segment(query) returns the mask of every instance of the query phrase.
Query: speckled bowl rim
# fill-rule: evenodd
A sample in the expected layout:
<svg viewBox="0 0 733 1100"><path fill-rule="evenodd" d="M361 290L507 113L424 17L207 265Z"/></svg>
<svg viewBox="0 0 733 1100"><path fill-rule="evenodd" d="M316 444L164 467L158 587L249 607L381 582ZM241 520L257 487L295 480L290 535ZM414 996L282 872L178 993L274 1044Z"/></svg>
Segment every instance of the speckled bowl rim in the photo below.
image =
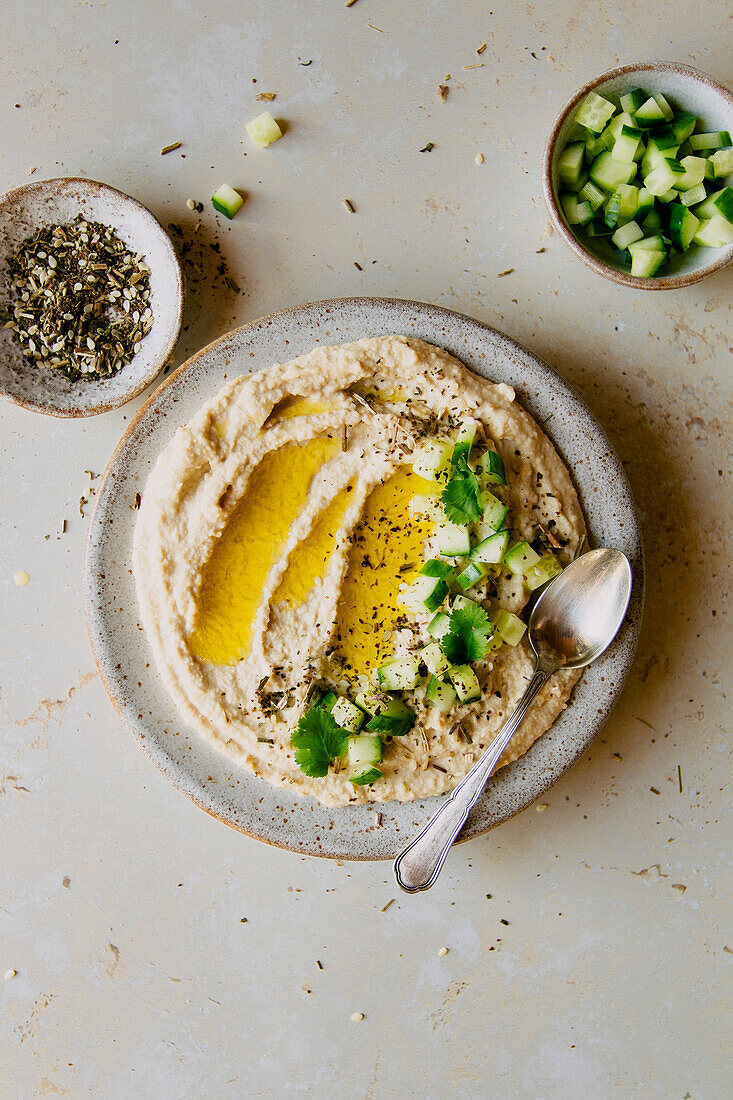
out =
<svg viewBox="0 0 733 1100"><path fill-rule="evenodd" d="M185 382L188 373L205 364L210 354L238 339L284 322L295 326L302 321L312 324L318 316L351 308L382 311L386 321L378 327L365 321L363 336L406 331L405 315L416 314L421 332L405 333L444 346L447 327L468 326L471 336L497 341L508 354L532 374L532 384L543 386L551 403L568 402L574 427L589 450L598 449L595 465L605 485L613 483L616 506L622 509L627 524L625 549L632 561L633 579L632 594L627 616L612 647L580 679L594 674L598 681L592 710L582 715L582 725L570 751L563 755L563 745L558 746L558 756L540 777L528 775L523 796L491 813L488 808L493 794L518 777L531 773L533 763L549 744L564 716L572 712L578 689L555 724L522 757L492 776L461 834L460 841L473 839L525 809L566 773L596 737L620 695L632 664L642 622L644 595L644 559L639 519L625 471L601 427L574 390L555 371L517 341L469 316L435 305L402 299L359 297L309 302L257 318L216 339L184 362L151 396L127 428L111 456L100 481L85 544L83 594L86 624L92 653L103 684L118 715L139 746L174 787L211 816L247 836L301 854L344 860L392 859L440 804L436 798L338 808L322 806L310 798L297 798L245 772L244 783L258 784L252 800L260 803L269 796L278 811L290 815L304 808L317 817L318 836L301 838L289 828L285 838L241 822L216 788L204 787L199 774L193 781L146 727L138 708L125 697L131 687L120 665L107 661L101 647L107 638L95 578L109 518L106 511L129 509L129 500L114 502L114 482L117 469L136 437L154 434L163 417L158 416L165 398ZM359 822L345 842L330 838L334 817L357 810ZM393 815L400 818L391 831L375 826L375 810L386 820ZM173 425L167 423L160 449L168 442ZM211 388L213 396L224 382L218 375ZM116 567L131 574L129 558ZM218 757L237 768L221 751L211 749ZM313 347L312 337L307 348L293 350L294 356Z"/></svg>
<svg viewBox="0 0 733 1100"><path fill-rule="evenodd" d="M0 393L4 399L27 410L66 419L84 418L101 414L123 406L143 392L156 378L170 357L179 339L183 321L184 282L180 262L167 232L152 212L136 198L106 183L85 177L64 176L30 182L0 194L0 208L35 190L41 192L59 190L61 186L76 185L87 189L91 192L112 194L124 204L136 209L143 219L148 220L153 231L161 236L163 245L169 253L176 279L176 297L175 318L172 322L171 335L143 377L112 400L104 400L86 407L62 409L51 404L22 398L0 387ZM119 371L117 377L121 376L134 362L134 358Z"/></svg>
<svg viewBox="0 0 733 1100"><path fill-rule="evenodd" d="M659 72L672 71L692 77L715 91L727 100L733 111L733 94L724 86L703 72L687 65L666 61L649 61L615 67L586 82L565 105L556 118L545 146L542 169L543 194L554 228L577 256L597 273L618 283L635 289L650 290L680 289L694 284L722 269L733 260L733 244L721 250L721 255L709 264L690 272L660 277L633 277L605 262L584 247L566 224L554 192L552 177L552 165L555 146L561 129L568 116L586 95L608 81L620 77L651 71Z"/></svg>

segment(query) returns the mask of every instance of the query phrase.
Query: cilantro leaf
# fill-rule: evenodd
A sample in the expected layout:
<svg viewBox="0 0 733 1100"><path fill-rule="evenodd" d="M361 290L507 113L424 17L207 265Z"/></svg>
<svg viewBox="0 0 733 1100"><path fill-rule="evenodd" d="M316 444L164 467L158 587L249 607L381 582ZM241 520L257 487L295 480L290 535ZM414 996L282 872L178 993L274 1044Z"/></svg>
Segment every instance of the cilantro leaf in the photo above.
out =
<svg viewBox="0 0 733 1100"><path fill-rule="evenodd" d="M291 741L295 748L295 760L302 771L310 777L316 778L325 777L333 760L347 752L349 732L338 726L331 713L316 707L305 712L300 718L296 729L291 732Z"/></svg>
<svg viewBox="0 0 733 1100"><path fill-rule="evenodd" d="M441 496L441 500L444 510L449 521L458 524L466 524L480 520L482 513L480 493L480 485L477 477L468 466L465 456L460 457L451 478L446 485Z"/></svg>
<svg viewBox="0 0 733 1100"><path fill-rule="evenodd" d="M459 665L482 659L487 651L489 639L493 631L493 627L486 611L476 603L453 611L450 616L450 624L448 632L443 636L440 643L449 661L455 665Z"/></svg>

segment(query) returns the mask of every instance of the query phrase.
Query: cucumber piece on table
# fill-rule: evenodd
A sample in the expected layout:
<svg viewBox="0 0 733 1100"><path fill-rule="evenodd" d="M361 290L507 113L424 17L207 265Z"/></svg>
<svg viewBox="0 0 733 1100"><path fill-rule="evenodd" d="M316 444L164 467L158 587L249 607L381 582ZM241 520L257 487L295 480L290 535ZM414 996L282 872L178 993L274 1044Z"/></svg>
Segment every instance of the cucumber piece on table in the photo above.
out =
<svg viewBox="0 0 733 1100"><path fill-rule="evenodd" d="M452 685L441 680L435 676L431 676L426 692L426 702L435 707L442 712L447 714L452 710L455 705L457 697L455 689Z"/></svg>
<svg viewBox="0 0 733 1100"><path fill-rule="evenodd" d="M669 212L670 216L669 233L673 245L679 252L686 252L692 243L700 223L699 220L693 212L680 203L675 203L670 206Z"/></svg>
<svg viewBox="0 0 733 1100"><path fill-rule="evenodd" d="M223 214L231 220L243 204L244 198L228 184L224 184L215 191L211 197L211 201L214 209Z"/></svg>
<svg viewBox="0 0 733 1100"><path fill-rule="evenodd" d="M282 131L275 119L269 111L264 111L244 126L249 136L255 144L261 147L265 147L282 137Z"/></svg>
<svg viewBox="0 0 733 1100"><path fill-rule="evenodd" d="M594 92L590 92L583 101L575 117L575 121L595 133L600 133L616 111L615 104Z"/></svg>

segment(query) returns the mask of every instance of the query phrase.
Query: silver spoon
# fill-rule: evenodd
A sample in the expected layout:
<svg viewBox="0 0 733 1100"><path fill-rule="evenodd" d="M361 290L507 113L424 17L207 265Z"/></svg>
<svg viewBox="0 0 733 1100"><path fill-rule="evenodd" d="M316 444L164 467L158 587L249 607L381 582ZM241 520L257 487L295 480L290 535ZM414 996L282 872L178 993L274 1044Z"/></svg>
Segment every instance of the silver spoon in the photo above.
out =
<svg viewBox="0 0 733 1100"><path fill-rule="evenodd" d="M405 847L393 864L396 882L404 891L412 893L428 889L435 883L450 849L460 832L501 755L517 729L534 699L551 675L560 669L581 668L587 666L602 654L614 639L625 616L631 594L632 578L630 564L622 552L611 549L597 549L589 552L577 559L546 587L537 601L530 616L528 636L536 657L535 671L518 705L481 757L414 840Z"/></svg>

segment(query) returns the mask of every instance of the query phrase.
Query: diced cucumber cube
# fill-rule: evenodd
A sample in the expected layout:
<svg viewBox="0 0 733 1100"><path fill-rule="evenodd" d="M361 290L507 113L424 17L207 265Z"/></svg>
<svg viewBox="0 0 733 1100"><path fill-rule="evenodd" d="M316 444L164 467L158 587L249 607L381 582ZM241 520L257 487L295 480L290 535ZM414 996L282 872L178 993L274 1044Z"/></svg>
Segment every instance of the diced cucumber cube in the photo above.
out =
<svg viewBox="0 0 733 1100"><path fill-rule="evenodd" d="M602 152L593 162L590 169L590 179L599 187L608 192L614 192L622 184L629 184L636 172L636 164L616 161L609 152Z"/></svg>
<svg viewBox="0 0 733 1100"><path fill-rule="evenodd" d="M661 197L669 190L674 187L676 180L683 175L685 170L681 164L673 158L666 158L661 162L644 178L644 185L653 195Z"/></svg>
<svg viewBox="0 0 733 1100"><path fill-rule="evenodd" d="M470 555L471 561L487 564L500 564L510 536L510 531L497 531L481 541L473 548Z"/></svg>
<svg viewBox="0 0 733 1100"><path fill-rule="evenodd" d="M625 112L633 114L637 111L648 98L648 93L640 88L636 88L625 94L620 97L621 108Z"/></svg>
<svg viewBox="0 0 733 1100"><path fill-rule="evenodd" d="M400 599L403 606L414 614L420 614L426 611L433 613L438 609L445 599L448 593L448 585L444 579L432 576L418 575L401 594Z"/></svg>
<svg viewBox="0 0 733 1100"><path fill-rule="evenodd" d="M596 217L586 228L587 235L594 238L599 237L607 237L611 235L614 230L606 225L602 217Z"/></svg>
<svg viewBox="0 0 733 1100"><path fill-rule="evenodd" d="M676 136L678 143L682 143L691 138L697 121L697 117L689 112L681 112L672 121L670 125Z"/></svg>
<svg viewBox="0 0 733 1100"><path fill-rule="evenodd" d="M570 142L563 150L558 159L558 175L560 180L569 190L574 191L578 189L584 162L585 147L583 142Z"/></svg>
<svg viewBox="0 0 733 1100"><path fill-rule="evenodd" d="M436 536L439 552L447 556L460 556L467 555L470 550L470 540L468 527L444 521L437 524L436 529Z"/></svg>
<svg viewBox="0 0 733 1100"><path fill-rule="evenodd" d="M435 676L439 676L449 667L449 662L446 657L437 641L429 643L421 650L420 655L422 660L425 664L430 672Z"/></svg>
<svg viewBox="0 0 733 1100"><path fill-rule="evenodd" d="M667 121L672 117L671 110L668 115L661 107L657 100L657 96L650 96L634 113L634 118L638 126L643 129L647 129L661 124Z"/></svg>
<svg viewBox="0 0 733 1100"><path fill-rule="evenodd" d="M733 145L729 131L719 131L694 134L689 135L689 143L693 151L714 151Z"/></svg>
<svg viewBox="0 0 733 1100"><path fill-rule="evenodd" d="M669 150L677 150L682 142L678 138L673 126L667 125L654 130L653 136L650 140L650 144L662 151L665 156L670 156L675 155Z"/></svg>
<svg viewBox="0 0 733 1100"><path fill-rule="evenodd" d="M244 202L243 197L228 184L223 184L215 191L211 197L211 201L214 209L223 214L231 220L242 206Z"/></svg>
<svg viewBox="0 0 733 1100"><path fill-rule="evenodd" d="M669 209L669 232L673 247L681 252L686 252L691 245L700 223L699 220L693 212L680 203L673 203Z"/></svg>
<svg viewBox="0 0 733 1100"><path fill-rule="evenodd" d="M249 136L255 144L261 147L266 147L283 136L282 131L275 119L269 111L265 111L246 124L245 128Z"/></svg>
<svg viewBox="0 0 733 1100"><path fill-rule="evenodd" d="M588 181L581 189L579 193L579 201L585 201L589 203L594 214L598 209L606 200L606 195L592 181Z"/></svg>
<svg viewBox="0 0 733 1100"><path fill-rule="evenodd" d="M699 203L702 204L707 195L704 183L700 183L699 185L691 188L686 191L680 193L679 199L682 204L687 207L693 206Z"/></svg>
<svg viewBox="0 0 733 1100"><path fill-rule="evenodd" d="M633 162L640 159L644 151L644 145L641 131L636 128L623 125L611 151L613 158L622 162Z"/></svg>
<svg viewBox="0 0 733 1100"><path fill-rule="evenodd" d="M366 766L372 766L379 763L382 758L382 743L380 737L376 734L362 734L348 738L348 763L351 769L360 770Z"/></svg>
<svg viewBox="0 0 733 1100"><path fill-rule="evenodd" d="M467 461L475 441L476 434L481 429L481 425L477 420L471 419L464 422L459 429L452 452L451 461L454 466L464 457Z"/></svg>
<svg viewBox="0 0 733 1100"><path fill-rule="evenodd" d="M616 247L622 250L626 249L630 244L643 238L644 234L637 222L632 220L615 231L612 237L612 241Z"/></svg>
<svg viewBox="0 0 733 1100"><path fill-rule="evenodd" d="M637 211L639 202L639 188L631 184L622 184L612 195L607 204L604 217L607 226L614 227L634 217Z"/></svg>
<svg viewBox="0 0 733 1100"><path fill-rule="evenodd" d="M470 561L463 571L456 576L456 582L464 591L470 588L481 580L486 576L487 570L481 563L474 561Z"/></svg>
<svg viewBox="0 0 733 1100"><path fill-rule="evenodd" d="M661 216L658 210L652 209L642 222L642 227L648 230L657 230L661 228L662 222Z"/></svg>
<svg viewBox="0 0 733 1100"><path fill-rule="evenodd" d="M634 215L634 219L640 223L654 208L655 198L644 186L639 190L637 210Z"/></svg>
<svg viewBox="0 0 733 1100"><path fill-rule="evenodd" d="M424 494L415 494L408 503L408 512L411 519L416 520L426 519L437 520L444 518L444 511L438 495Z"/></svg>
<svg viewBox="0 0 733 1100"><path fill-rule="evenodd" d="M702 183L705 177L706 161L705 157L686 156L680 162L684 169L684 174L678 177L674 185L677 190L685 191L697 186Z"/></svg>
<svg viewBox="0 0 733 1100"><path fill-rule="evenodd" d="M713 193L708 197L696 208L695 213L698 218L705 219L710 219L716 214L720 214L727 220L733 223L733 188L727 186L723 190Z"/></svg>
<svg viewBox="0 0 733 1100"><path fill-rule="evenodd" d="M321 696L321 698L312 706L325 711L330 712L337 700L338 696L333 691L328 691Z"/></svg>
<svg viewBox="0 0 733 1100"><path fill-rule="evenodd" d="M475 700L481 697L481 688L476 674L469 665L452 666L447 672L453 684L459 701L463 703Z"/></svg>
<svg viewBox="0 0 733 1100"><path fill-rule="evenodd" d="M667 253L663 251L640 250L632 253L631 275L635 277L646 278L654 276L667 258Z"/></svg>
<svg viewBox="0 0 733 1100"><path fill-rule="evenodd" d="M695 243L705 246L718 248L733 243L733 225L720 214L716 214L709 220L701 221L694 237Z"/></svg>
<svg viewBox="0 0 733 1100"><path fill-rule="evenodd" d="M476 607L477 606L481 606L478 601L458 593L452 600L452 610L460 610L465 609L470 606Z"/></svg>
<svg viewBox="0 0 733 1100"><path fill-rule="evenodd" d="M428 634L432 637L438 639L444 636L450 628L450 616L443 612L438 612L431 620L427 627Z"/></svg>
<svg viewBox="0 0 733 1100"><path fill-rule="evenodd" d="M488 526L493 532L500 529L507 515L509 510L507 506L493 494L488 489L481 493L482 515L481 524Z"/></svg>
<svg viewBox="0 0 733 1100"><path fill-rule="evenodd" d="M663 239L659 233L642 239L632 243L628 247L632 255L637 250L660 251L664 251L665 247Z"/></svg>
<svg viewBox="0 0 733 1100"><path fill-rule="evenodd" d="M616 113L616 108L613 103L594 92L590 92L583 101L575 117L575 121L595 133L602 131L609 120Z"/></svg>
<svg viewBox="0 0 733 1100"><path fill-rule="evenodd" d="M654 168L663 163L665 159L677 157L677 148L673 147L662 149L658 147L654 139L650 139L645 152L640 163L641 176L645 178Z"/></svg>
<svg viewBox="0 0 733 1100"><path fill-rule="evenodd" d="M504 555L504 566L514 575L520 575L539 562L540 557L526 541L522 541L510 548Z"/></svg>
<svg viewBox="0 0 733 1100"><path fill-rule="evenodd" d="M448 563L437 558L433 558L426 561L419 571L420 575L445 579L452 571L453 567Z"/></svg>
<svg viewBox="0 0 733 1100"><path fill-rule="evenodd" d="M340 728L345 729L352 733L356 733L364 723L365 715L362 709L345 697L339 697L331 709L332 716Z"/></svg>
<svg viewBox="0 0 733 1100"><path fill-rule="evenodd" d="M380 686L387 691L396 691L413 689L420 681L419 662L414 656L407 656L394 658L384 664L377 669L377 676Z"/></svg>
<svg viewBox="0 0 733 1100"><path fill-rule="evenodd" d="M413 471L420 476L429 481L434 481L442 484L448 480L451 463L451 456L453 448L451 444L437 439L428 439L417 448L413 457Z"/></svg>
<svg viewBox="0 0 733 1100"><path fill-rule="evenodd" d="M365 690L358 693L355 698L356 705L368 715L374 715L378 709L378 704L372 693Z"/></svg>
<svg viewBox="0 0 733 1100"><path fill-rule="evenodd" d="M733 173L733 148L725 148L720 149L708 158L708 163L712 168L712 178L718 179Z"/></svg>
<svg viewBox="0 0 733 1100"><path fill-rule="evenodd" d="M668 204L679 199L679 192L673 187L656 198L661 204Z"/></svg>
<svg viewBox="0 0 733 1100"><path fill-rule="evenodd" d="M370 785L382 776L382 772L377 768L369 766L363 769L351 776L349 780L353 785Z"/></svg>
<svg viewBox="0 0 733 1100"><path fill-rule="evenodd" d="M488 450L482 455L477 464L477 471L478 475L482 481L488 484L495 484L506 485L506 478L504 464L502 458L496 451Z"/></svg>
<svg viewBox="0 0 733 1100"><path fill-rule="evenodd" d="M674 112L662 93L653 93L653 98L662 112L664 118L667 122L671 121L674 116Z"/></svg>
<svg viewBox="0 0 733 1100"><path fill-rule="evenodd" d="M432 676L429 682L426 692L426 701L439 710L444 713L449 713L454 708L457 697L456 692L452 685L440 680L436 676Z"/></svg>
<svg viewBox="0 0 733 1100"><path fill-rule="evenodd" d="M386 705L380 705L379 710L368 722L366 728L373 732L383 734L390 737L403 736L410 732L416 720L416 714L398 698L391 698Z"/></svg>
<svg viewBox="0 0 733 1100"><path fill-rule="evenodd" d="M568 192L562 192L560 196L560 200L565 218L569 225L583 225L588 223L593 217L593 211L589 202L580 202L575 194Z"/></svg>
<svg viewBox="0 0 733 1100"><path fill-rule="evenodd" d="M525 573L525 580L529 589L533 591L540 587L557 576L562 572L562 567L560 563L552 553L548 552L542 556L536 565L528 569Z"/></svg>
<svg viewBox="0 0 733 1100"><path fill-rule="evenodd" d="M496 632L504 643L513 647L520 642L526 631L526 625L514 614L501 608L496 615Z"/></svg>

